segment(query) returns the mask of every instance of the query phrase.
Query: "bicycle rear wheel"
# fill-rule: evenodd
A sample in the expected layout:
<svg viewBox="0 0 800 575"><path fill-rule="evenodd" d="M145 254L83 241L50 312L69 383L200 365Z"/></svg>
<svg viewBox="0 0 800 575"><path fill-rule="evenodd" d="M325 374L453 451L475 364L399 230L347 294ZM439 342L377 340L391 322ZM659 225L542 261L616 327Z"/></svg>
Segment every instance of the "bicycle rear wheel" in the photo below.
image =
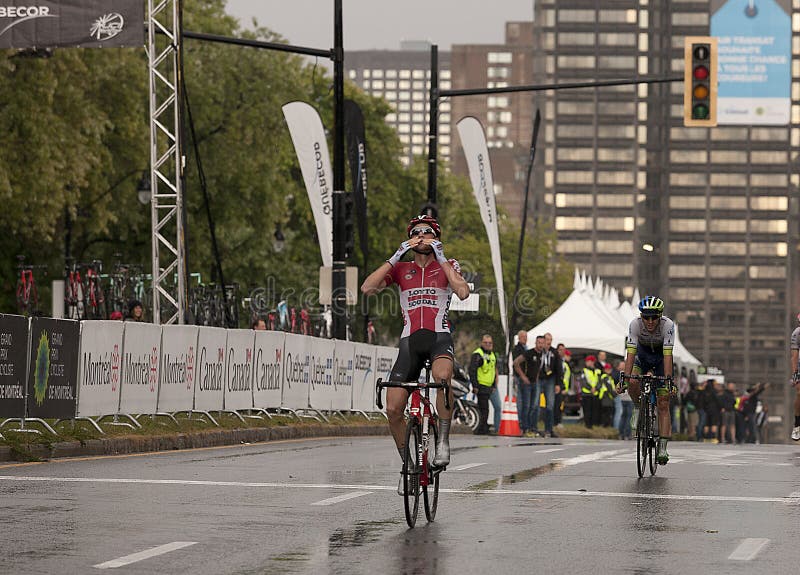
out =
<svg viewBox="0 0 800 575"><path fill-rule="evenodd" d="M406 520L409 527L413 528L415 525L419 508L420 483L419 478L419 472L417 469L417 455L420 443L420 431L416 420L410 419L407 425L405 440L405 447L403 467L402 469L404 489L404 505Z"/></svg>
<svg viewBox="0 0 800 575"><path fill-rule="evenodd" d="M649 450L648 448L649 467L651 476L656 474L658 463L657 464L658 433L657 420L654 406L650 404L648 416L650 430L649 432L650 440L648 444Z"/></svg>
<svg viewBox="0 0 800 575"><path fill-rule="evenodd" d="M637 439L637 465L638 477L643 478L647 462L648 449L649 441L649 430L648 428L649 420L647 412L647 398L642 394L640 402L636 433Z"/></svg>
<svg viewBox="0 0 800 575"><path fill-rule="evenodd" d="M438 443L438 426L436 422L431 420L429 426L429 432L427 456L428 485L423 487L423 498L426 517L429 522L433 522L436 514L438 504L439 484L439 480L440 470L432 468L432 463L435 456L435 447Z"/></svg>

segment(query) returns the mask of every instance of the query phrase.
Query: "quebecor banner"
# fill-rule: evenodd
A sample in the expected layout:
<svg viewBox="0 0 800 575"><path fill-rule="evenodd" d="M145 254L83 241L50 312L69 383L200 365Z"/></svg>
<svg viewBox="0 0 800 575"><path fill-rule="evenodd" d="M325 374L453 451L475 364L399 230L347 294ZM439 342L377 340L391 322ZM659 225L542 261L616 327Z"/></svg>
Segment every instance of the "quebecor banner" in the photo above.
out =
<svg viewBox="0 0 800 575"><path fill-rule="evenodd" d="M353 392L352 409L358 411L363 411L368 412L377 411L375 404L375 347L364 343L354 343Z"/></svg>
<svg viewBox="0 0 800 575"><path fill-rule="evenodd" d="M131 46L140 47L144 45L145 19L144 0L61 0L57 1L39 0L32 2L28 0L0 0L0 49L10 49L77 47L90 48Z"/></svg>
<svg viewBox="0 0 800 575"><path fill-rule="evenodd" d="M244 329L229 329L227 336L226 367L226 373L224 393L224 410L244 410L253 408L253 373L254 359L253 355L254 347L255 331Z"/></svg>
<svg viewBox="0 0 800 575"><path fill-rule="evenodd" d="M33 418L70 419L75 417L76 407L80 328L79 321L37 317L33 317L30 324L31 340L27 392L27 416Z"/></svg>
<svg viewBox="0 0 800 575"><path fill-rule="evenodd" d="M332 267L333 249L332 217L333 205L333 174L323 124L317 111L307 103L297 101L285 104L282 108L299 162L314 216L320 247L323 266Z"/></svg>
<svg viewBox="0 0 800 575"><path fill-rule="evenodd" d="M124 323L119 321L99 320L101 321L83 321L81 327L78 400L77 415L81 417L91 417L109 415L118 413L120 402L121 371Z"/></svg>
<svg viewBox="0 0 800 575"><path fill-rule="evenodd" d="M283 382L281 406L290 409L305 409L309 407L310 376L311 344L319 339L297 334L286 333L285 338L285 345Z"/></svg>
<svg viewBox="0 0 800 575"><path fill-rule="evenodd" d="M160 375L161 343L161 326L152 324L128 321L124 322L122 376L120 407L120 412L130 414L152 414L156 412L157 408Z"/></svg>
<svg viewBox="0 0 800 575"><path fill-rule="evenodd" d="M309 374L310 391L309 396L309 406L321 410L338 409L333 406L336 401L336 395L337 391L334 382L335 340L316 338L308 338L311 340L309 348L310 354L309 363L310 367Z"/></svg>
<svg viewBox="0 0 800 575"><path fill-rule="evenodd" d="M196 368L198 335L199 327L189 325L164 325L162 329L162 338L161 379L157 406L159 412L172 412L187 411L193 409L193 399Z"/></svg>
<svg viewBox="0 0 800 575"><path fill-rule="evenodd" d="M281 394L284 365L284 354L285 332L275 331L255 331L254 356L254 386L253 390L254 404L255 408L277 408L281 406Z"/></svg>
<svg viewBox="0 0 800 575"><path fill-rule="evenodd" d="M29 320L25 316L0 314L0 417L22 418L25 414L25 388L27 375L28 357L28 336Z"/></svg>
<svg viewBox="0 0 800 575"><path fill-rule="evenodd" d="M360 246L364 257L365 267L368 256L367 215L367 154L364 122L362 110L358 104L351 100L344 100L344 116L348 158L351 175L354 205L356 212Z"/></svg>
<svg viewBox="0 0 800 575"><path fill-rule="evenodd" d="M227 331L225 328L210 327L200 327L197 346L197 365L195 387L194 409L201 411L218 411L223 409L224 395L223 383L225 376L225 366Z"/></svg>
<svg viewBox="0 0 800 575"><path fill-rule="evenodd" d="M484 130L479 120L473 117L464 117L457 123L457 127L467 163L473 189L488 237L497 288L501 322L504 334L508 333L505 295L497 218L496 204L490 160Z"/></svg>

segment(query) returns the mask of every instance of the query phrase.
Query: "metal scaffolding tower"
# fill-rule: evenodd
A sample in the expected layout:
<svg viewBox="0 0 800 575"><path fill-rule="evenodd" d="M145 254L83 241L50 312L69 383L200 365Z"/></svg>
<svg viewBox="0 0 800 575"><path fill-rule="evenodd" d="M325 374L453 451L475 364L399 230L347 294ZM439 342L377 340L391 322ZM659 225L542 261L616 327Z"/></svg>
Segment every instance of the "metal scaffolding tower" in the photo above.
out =
<svg viewBox="0 0 800 575"><path fill-rule="evenodd" d="M148 29L147 52L149 64L150 124L150 160L152 239L153 323L184 323L184 312L186 303L183 193L182 185L185 160L181 125L181 82L182 0L148 0Z"/></svg>

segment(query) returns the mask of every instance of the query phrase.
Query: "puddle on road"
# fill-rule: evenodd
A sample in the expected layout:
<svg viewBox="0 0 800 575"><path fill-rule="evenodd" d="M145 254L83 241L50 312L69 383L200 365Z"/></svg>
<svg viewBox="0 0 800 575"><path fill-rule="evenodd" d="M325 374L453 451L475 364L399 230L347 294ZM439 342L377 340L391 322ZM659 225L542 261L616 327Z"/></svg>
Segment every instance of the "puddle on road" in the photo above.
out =
<svg viewBox="0 0 800 575"><path fill-rule="evenodd" d="M329 556L334 556L339 555L342 551L362 546L366 544L376 542L379 538L380 534L388 528L399 524L401 520L372 521L357 521L354 527L347 529L337 529L329 536L329 548L328 552Z"/></svg>
<svg viewBox="0 0 800 575"><path fill-rule="evenodd" d="M547 464L529 469L516 472L512 474L471 486L468 489L472 491L480 491L498 489L505 486L523 482L552 471L559 470L562 466L559 462L551 462Z"/></svg>

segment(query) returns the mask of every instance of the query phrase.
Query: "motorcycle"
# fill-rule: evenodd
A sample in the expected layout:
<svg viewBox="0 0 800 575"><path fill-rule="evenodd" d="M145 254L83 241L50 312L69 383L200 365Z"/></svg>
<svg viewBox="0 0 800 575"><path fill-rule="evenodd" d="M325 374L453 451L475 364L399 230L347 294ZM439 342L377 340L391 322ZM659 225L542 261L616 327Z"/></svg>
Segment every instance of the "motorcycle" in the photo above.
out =
<svg viewBox="0 0 800 575"><path fill-rule="evenodd" d="M463 367L456 363L454 369L451 385L454 398L454 404L452 414L452 421L457 424L464 425L473 431L477 428L479 421L479 414L476 402L467 399L467 395L471 392L471 386L469 378Z"/></svg>

